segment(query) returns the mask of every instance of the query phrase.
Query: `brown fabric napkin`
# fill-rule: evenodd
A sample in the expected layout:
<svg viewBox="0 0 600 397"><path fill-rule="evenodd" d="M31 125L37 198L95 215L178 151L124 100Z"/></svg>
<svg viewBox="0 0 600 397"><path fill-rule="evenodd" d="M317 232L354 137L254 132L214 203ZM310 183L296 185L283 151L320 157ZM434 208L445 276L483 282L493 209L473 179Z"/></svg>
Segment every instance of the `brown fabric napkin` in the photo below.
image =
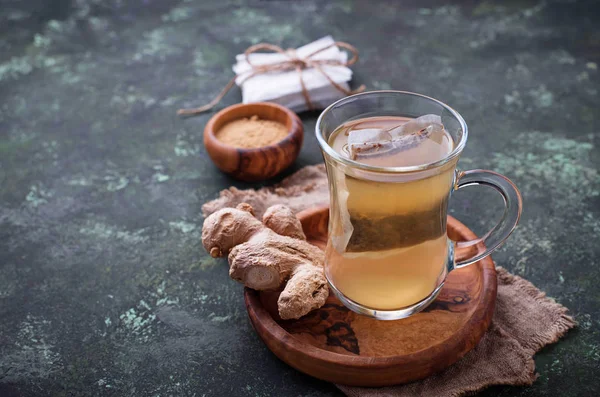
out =
<svg viewBox="0 0 600 397"><path fill-rule="evenodd" d="M341 385L335 385L350 397L387 397L422 396L453 397L474 393L492 385L531 385L536 379L533 355L547 344L554 343L575 325L574 319L566 314L567 309L551 299L529 282L520 277L511 274L501 267L497 267L498 277L498 293L494 316L490 327L477 346L460 360L445 370L423 380L403 385L379 388L365 388ZM261 217L266 209L273 204L285 204L297 212L308 207L328 204L328 188L324 165L304 167L274 187L243 191L233 188L222 191L219 198L205 204L202 209L205 216L223 207L232 207L242 202L247 202L253 206L257 217Z"/></svg>

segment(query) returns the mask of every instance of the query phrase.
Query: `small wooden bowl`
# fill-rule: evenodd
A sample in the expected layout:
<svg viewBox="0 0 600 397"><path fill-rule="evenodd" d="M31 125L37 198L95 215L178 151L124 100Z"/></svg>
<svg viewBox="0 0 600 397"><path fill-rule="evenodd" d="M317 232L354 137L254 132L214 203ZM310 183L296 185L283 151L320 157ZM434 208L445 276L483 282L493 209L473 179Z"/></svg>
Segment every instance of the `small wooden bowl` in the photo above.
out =
<svg viewBox="0 0 600 397"><path fill-rule="evenodd" d="M303 127L302 123L296 114L283 106L274 103L260 102L262 103L242 104L230 106L222 110L213 116L206 125L204 132L204 145L210 157L219 169L237 179L250 182L268 179L278 174L292 164L299 154L303 141ZM231 121L245 117L249 118L255 115L261 119L277 121L285 125L289 132L284 139L272 145L251 149L237 148L223 143L216 138L215 134L222 126Z"/></svg>
<svg viewBox="0 0 600 397"><path fill-rule="evenodd" d="M297 320L282 320L277 313L278 292L245 290L245 303L252 324L260 337L271 351L284 362L307 374L331 382L356 386L378 387L405 383L421 379L446 368L462 357L478 343L491 322L496 300L497 288L497 279L494 262L488 257L469 266L451 272L436 300L423 311L405 319L393 321L381 321L356 314L345 307L331 294L323 307ZM308 241L324 249L327 242L328 207L305 210L298 214ZM472 240L476 236L464 225L452 217L448 217L448 236L456 241Z"/></svg>

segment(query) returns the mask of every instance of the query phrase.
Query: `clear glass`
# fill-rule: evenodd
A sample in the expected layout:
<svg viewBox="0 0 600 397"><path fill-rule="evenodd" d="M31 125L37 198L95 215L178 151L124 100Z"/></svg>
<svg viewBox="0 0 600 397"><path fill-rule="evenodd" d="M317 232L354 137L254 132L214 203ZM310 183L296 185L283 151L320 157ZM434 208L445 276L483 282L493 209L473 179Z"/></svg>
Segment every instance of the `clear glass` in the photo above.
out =
<svg viewBox="0 0 600 397"><path fill-rule="evenodd" d="M449 271L478 261L488 255L508 237L519 220L522 204L521 196L513 183L503 176L490 171L480 170L457 172L456 165L467 140L468 130L464 119L453 109L439 101L419 94L396 91L378 91L359 94L344 98L325 109L317 121L316 134L324 156L328 175L330 198L329 236L326 251L326 274L331 288L340 300L351 310L380 319L397 319L407 317L423 309L436 298ZM454 148L445 158L433 163L404 167L379 167L356 162L337 153L328 143L333 132L341 125L353 120L379 116L415 118L427 114L439 115L447 131L454 141ZM447 239L446 228L448 200L452 191L467 186L480 184L491 186L501 193L505 203L505 212L501 221L483 237L474 241L457 243Z"/></svg>

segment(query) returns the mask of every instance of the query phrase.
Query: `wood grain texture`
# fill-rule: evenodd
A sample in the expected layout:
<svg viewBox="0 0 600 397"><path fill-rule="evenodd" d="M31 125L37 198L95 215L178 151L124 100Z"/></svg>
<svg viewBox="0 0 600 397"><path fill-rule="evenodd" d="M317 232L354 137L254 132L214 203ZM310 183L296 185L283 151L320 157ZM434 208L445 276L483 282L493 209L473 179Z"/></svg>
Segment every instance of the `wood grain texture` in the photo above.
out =
<svg viewBox="0 0 600 397"><path fill-rule="evenodd" d="M239 104L228 107L215 114L206 125L204 132L204 145L210 157L219 169L237 179L245 181L256 181L268 179L278 174L292 164L299 154L303 141L303 126L297 115L290 110L277 104L263 102L265 103ZM215 134L222 126L231 121L246 117L250 117L256 115L261 119L277 121L285 125L289 132L283 140L272 145L253 149L236 148L221 142L216 138Z"/></svg>
<svg viewBox="0 0 600 397"><path fill-rule="evenodd" d="M438 298L422 312L403 320L381 321L356 314L345 307L331 294L323 307L298 320L284 321L278 317L276 302L279 292L259 292L245 288L245 302L251 322L259 335L268 347L282 360L298 370L318 378L337 383L359 386L381 386L405 383L423 378L447 367L459 359L476 345L490 324L495 304L497 288L496 270L490 257L472 265L450 273ZM304 211L298 214L309 241L322 248L326 243L328 208L316 208ZM455 240L468 240L476 237L468 228L450 216L448 222L448 235Z"/></svg>

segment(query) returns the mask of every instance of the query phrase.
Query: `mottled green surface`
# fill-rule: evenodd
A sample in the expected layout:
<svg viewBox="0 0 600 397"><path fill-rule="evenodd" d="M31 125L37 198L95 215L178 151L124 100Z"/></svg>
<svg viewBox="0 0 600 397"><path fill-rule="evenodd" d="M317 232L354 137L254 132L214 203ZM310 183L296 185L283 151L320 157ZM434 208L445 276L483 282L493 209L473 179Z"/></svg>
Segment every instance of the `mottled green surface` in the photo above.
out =
<svg viewBox="0 0 600 397"><path fill-rule="evenodd" d="M0 395L247 396L320 396L340 394L332 385L306 377L278 361L257 338L246 317L241 286L228 279L225 260L211 259L200 246L201 205L230 184L245 187L215 170L202 145L201 133L210 113L187 121L175 117L177 107L206 103L229 79L234 55L253 43L268 41L291 48L329 33L360 48L361 60L355 67L355 81L374 89L404 89L435 96L459 110L470 125L471 137L460 166L491 168L507 174L522 188L526 207L520 228L494 258L499 264L527 278L571 310L581 325L558 344L547 348L535 358L540 377L531 388L493 387L482 396L590 396L600 389L600 207L599 94L600 32L596 23L600 8L591 2L559 1L467 1L449 5L410 2L324 1L255 1L251 2L134 0L1 1L0 25ZM462 190L451 202L455 214L480 233L491 223L481 219L498 213L486 207L500 204L494 196ZM312 131L317 113L302 115L308 136L295 168L321 161ZM221 106L241 100L236 88Z"/></svg>

